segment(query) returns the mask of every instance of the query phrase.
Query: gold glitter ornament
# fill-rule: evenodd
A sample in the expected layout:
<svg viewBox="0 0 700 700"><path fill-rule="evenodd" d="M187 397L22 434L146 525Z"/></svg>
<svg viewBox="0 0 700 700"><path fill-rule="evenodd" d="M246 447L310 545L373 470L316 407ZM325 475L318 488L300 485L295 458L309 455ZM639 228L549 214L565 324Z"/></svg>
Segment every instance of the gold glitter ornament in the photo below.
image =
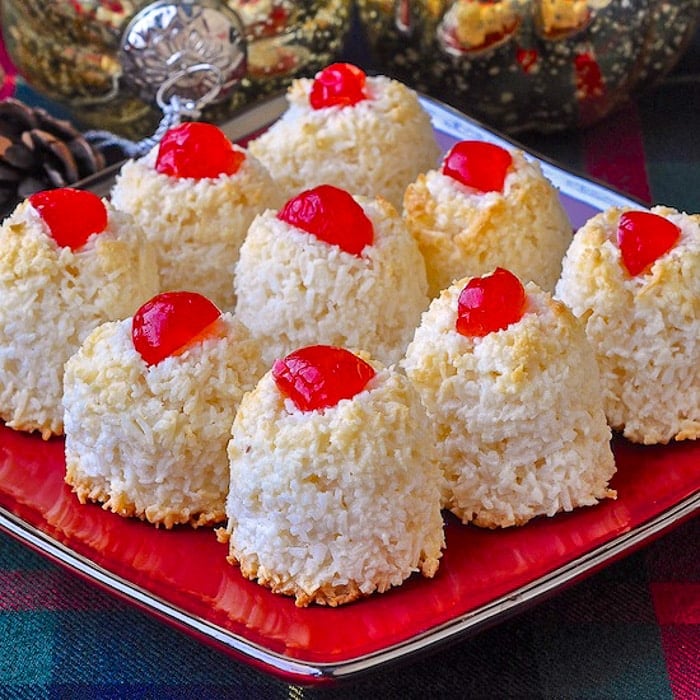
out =
<svg viewBox="0 0 700 700"><path fill-rule="evenodd" d="M446 101L483 122L509 132L536 130L545 132L589 125L600 120L642 89L647 88L671 70L692 37L700 19L700 0L470 0L358 0L360 18L379 70Z"/></svg>

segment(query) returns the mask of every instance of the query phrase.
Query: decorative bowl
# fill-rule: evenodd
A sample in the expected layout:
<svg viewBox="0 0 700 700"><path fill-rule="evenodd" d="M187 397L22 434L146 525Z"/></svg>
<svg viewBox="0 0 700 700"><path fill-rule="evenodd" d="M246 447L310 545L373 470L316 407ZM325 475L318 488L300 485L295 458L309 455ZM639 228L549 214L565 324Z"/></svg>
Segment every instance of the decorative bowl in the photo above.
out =
<svg viewBox="0 0 700 700"><path fill-rule="evenodd" d="M243 104L280 90L299 74L312 74L333 60L339 53L350 24L351 0L197 0L174 0L170 3L135 0L2 0L0 20L7 50L18 71L32 88L67 108L81 125L104 129L132 139L152 134L161 116L153 100L148 100L130 84L120 53L123 35L136 15L155 5L190 8L200 5L219 9L234 17L242 30L248 69L242 79L223 101L203 113L203 117L218 121ZM180 38L189 48L200 49L202 36Z"/></svg>

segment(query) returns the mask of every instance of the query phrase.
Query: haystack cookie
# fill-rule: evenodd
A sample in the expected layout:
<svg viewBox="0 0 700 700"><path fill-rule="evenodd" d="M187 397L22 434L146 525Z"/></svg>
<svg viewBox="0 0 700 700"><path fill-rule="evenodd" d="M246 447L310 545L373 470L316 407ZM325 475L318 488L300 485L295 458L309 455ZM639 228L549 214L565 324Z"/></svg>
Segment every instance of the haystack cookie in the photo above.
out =
<svg viewBox="0 0 700 700"><path fill-rule="evenodd" d="M401 83L383 76L368 77L358 68L350 64L333 64L322 71L313 79L302 78L294 81L287 92L289 108L271 128L249 144L249 151L263 162L288 198L303 190L327 182L360 195L371 196L381 195L400 209L405 187L421 172L435 167L440 153L428 115L422 108L414 91Z"/></svg>
<svg viewBox="0 0 700 700"><path fill-rule="evenodd" d="M20 204L0 227L0 287L2 299L0 306L0 416L13 430L40 431L44 439L63 433L62 386L64 363L93 329L104 321L127 317L146 299L157 291L158 278L154 252L129 215L117 211L91 192L62 188L34 194Z"/></svg>
<svg viewBox="0 0 700 700"><path fill-rule="evenodd" d="M168 528L177 524L210 525L223 520L228 480L226 448L235 411L244 392L252 388L262 372L257 348L244 327L201 295L187 292L167 292L148 300L131 319L100 325L66 364L65 385L66 479L82 502L101 501L104 508L124 516L134 516Z"/></svg>
<svg viewBox="0 0 700 700"><path fill-rule="evenodd" d="M303 345L322 343L365 350L387 365L400 359L428 302L424 263L416 244L407 231L400 216L387 201L352 195L333 186L323 185L302 193L288 201L279 213L269 210L254 219L242 248L235 275L236 315L260 342L267 364Z"/></svg>
<svg viewBox="0 0 700 700"><path fill-rule="evenodd" d="M229 539L230 562L239 565L243 575L281 594L294 596L299 607L314 603L336 606L399 585L416 570L431 578L437 571L444 541L439 492L439 471L433 459L431 429L418 396L404 375L341 349L328 346L312 346L299 349L277 363L244 398L234 421L229 446L231 480L227 504L228 526L221 539Z"/></svg>
<svg viewBox="0 0 700 700"><path fill-rule="evenodd" d="M446 155L440 168L423 173L407 187L404 199L404 218L426 261L430 296L434 297L456 279L483 274L498 266L507 268L526 281L533 281L547 291L552 291L561 272L561 261L572 238L572 228L556 189L543 175L539 163L529 159L519 150L508 150L497 145L479 141L464 141L456 143Z"/></svg>
<svg viewBox="0 0 700 700"><path fill-rule="evenodd" d="M491 275L457 281L432 302L407 350L403 368L418 390L437 431L437 453L443 473L443 504L463 521L490 528L524 524L538 515L549 516L616 495L607 485L615 470L610 444L611 433L605 421L594 354L586 340L581 324L565 306L530 282L524 287L513 274L500 268Z"/></svg>
<svg viewBox="0 0 700 700"><path fill-rule="evenodd" d="M111 193L112 202L116 208L129 212L143 228L147 238L156 245L161 282L160 290L186 289L204 294L221 308L229 310L234 306L232 283L233 270L243 238L254 216L268 207L278 207L284 201L265 168L243 149L234 144L214 125L202 123L184 123L169 130L158 145L142 158L128 160L121 168Z"/></svg>
<svg viewBox="0 0 700 700"><path fill-rule="evenodd" d="M587 336L596 353L602 381L604 404L609 424L632 441L645 444L664 443L674 440L697 439L700 434L700 215L689 215L664 206L656 206L651 211L611 208L593 217L577 232L564 260L561 278L555 292L583 321Z"/></svg>

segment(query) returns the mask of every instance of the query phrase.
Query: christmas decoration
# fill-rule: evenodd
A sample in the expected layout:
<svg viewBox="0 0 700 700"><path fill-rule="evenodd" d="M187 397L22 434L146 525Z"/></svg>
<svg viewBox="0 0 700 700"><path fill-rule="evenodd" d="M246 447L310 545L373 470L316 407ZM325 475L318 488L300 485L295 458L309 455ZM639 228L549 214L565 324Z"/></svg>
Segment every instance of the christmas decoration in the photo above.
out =
<svg viewBox="0 0 700 700"><path fill-rule="evenodd" d="M105 167L105 156L90 144L82 134L68 121L55 118L41 108L33 108L14 98L9 98L0 102L0 214L4 217L13 210L17 203L31 194L41 190L71 185Z"/></svg>

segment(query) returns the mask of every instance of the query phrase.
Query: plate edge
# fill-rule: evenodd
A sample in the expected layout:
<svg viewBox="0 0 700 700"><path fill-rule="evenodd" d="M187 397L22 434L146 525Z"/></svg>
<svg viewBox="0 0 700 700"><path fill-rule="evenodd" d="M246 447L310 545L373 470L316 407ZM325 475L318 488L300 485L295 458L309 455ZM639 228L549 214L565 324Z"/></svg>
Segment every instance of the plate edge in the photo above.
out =
<svg viewBox="0 0 700 700"><path fill-rule="evenodd" d="M569 584L643 545L684 521L700 510L700 492L696 492L654 517L541 577L463 615L424 633L377 652L338 662L306 662L265 648L217 625L191 614L96 564L0 506L0 529L54 562L159 617L185 631L204 637L219 647L288 681L313 682L348 679L406 657L477 631Z"/></svg>

